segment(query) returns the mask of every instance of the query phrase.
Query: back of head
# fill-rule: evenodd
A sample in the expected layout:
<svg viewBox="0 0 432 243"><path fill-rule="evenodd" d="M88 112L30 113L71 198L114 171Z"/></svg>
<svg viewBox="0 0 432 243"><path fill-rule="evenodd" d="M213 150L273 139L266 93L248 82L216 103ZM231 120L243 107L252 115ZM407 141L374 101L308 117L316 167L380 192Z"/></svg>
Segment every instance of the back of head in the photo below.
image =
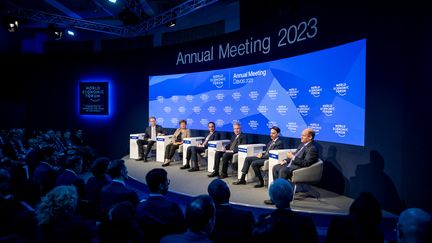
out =
<svg viewBox="0 0 432 243"><path fill-rule="evenodd" d="M76 190L74 186L58 186L53 189L48 193L46 195L43 199L37 210L37 217L40 224L44 224L48 223L57 218L69 213L74 213L77 206L78 200L78 195Z"/></svg>
<svg viewBox="0 0 432 243"><path fill-rule="evenodd" d="M146 176L146 182L149 189L151 193L159 193L163 194L166 193L165 186L167 182L167 173L164 169L160 168L156 168L149 171Z"/></svg>
<svg viewBox="0 0 432 243"><path fill-rule="evenodd" d="M229 188L225 182L223 180L219 179L215 179L209 184L208 188L208 192L214 201L216 205L228 203L229 201L230 196L230 192Z"/></svg>
<svg viewBox="0 0 432 243"><path fill-rule="evenodd" d="M105 157L99 157L101 158L97 158L93 163L90 169L90 170L95 177L103 177L105 174L110 163L110 159L109 159Z"/></svg>
<svg viewBox="0 0 432 243"><path fill-rule="evenodd" d="M289 208L293 197L293 188L291 184L287 180L280 178L279 178L274 181L273 182L270 187L269 192L270 199L274 202L276 207L279 208Z"/></svg>
<svg viewBox="0 0 432 243"><path fill-rule="evenodd" d="M126 168L124 160L120 160L115 160L111 161L111 162L108 167L107 172L109 176L113 179L120 178L118 177L122 176L123 171L127 169Z"/></svg>
<svg viewBox="0 0 432 243"><path fill-rule="evenodd" d="M417 208L409 208L402 212L399 218L398 223L398 242L432 242L432 219L431 215L427 212L421 209Z"/></svg>
<svg viewBox="0 0 432 243"><path fill-rule="evenodd" d="M114 224L121 226L131 225L131 222L133 222L135 215L135 211L134 207L131 202L125 201L117 204L113 205L109 212L109 220Z"/></svg>
<svg viewBox="0 0 432 243"><path fill-rule="evenodd" d="M354 201L351 205L349 212L350 216L354 221L355 223L369 228L376 227L380 224L382 217L381 207L378 201L372 193L366 192L362 192Z"/></svg>
<svg viewBox="0 0 432 243"><path fill-rule="evenodd" d="M190 230L196 232L201 231L205 231L209 233L213 230L215 215L215 207L213 201L211 197L207 195L200 195L195 198L188 204L185 212L186 220Z"/></svg>

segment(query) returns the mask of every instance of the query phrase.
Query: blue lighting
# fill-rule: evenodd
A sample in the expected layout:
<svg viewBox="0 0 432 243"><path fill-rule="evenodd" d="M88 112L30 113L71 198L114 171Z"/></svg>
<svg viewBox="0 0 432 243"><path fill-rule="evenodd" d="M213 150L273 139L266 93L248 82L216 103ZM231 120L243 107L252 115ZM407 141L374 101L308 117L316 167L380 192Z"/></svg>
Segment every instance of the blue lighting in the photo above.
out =
<svg viewBox="0 0 432 243"><path fill-rule="evenodd" d="M116 0L107 0L110 2L114 4L116 3Z"/></svg>
<svg viewBox="0 0 432 243"><path fill-rule="evenodd" d="M112 117L115 109L114 108L114 103L115 89L112 80L111 80L107 78L85 78L87 79L80 80L76 85L76 112L77 116L86 120L99 120L97 121L106 120L110 120ZM82 83L86 83L88 82L108 82L108 115L84 115L80 114L80 84Z"/></svg>
<svg viewBox="0 0 432 243"><path fill-rule="evenodd" d="M75 32L71 30L67 30L67 34L71 36L75 36Z"/></svg>

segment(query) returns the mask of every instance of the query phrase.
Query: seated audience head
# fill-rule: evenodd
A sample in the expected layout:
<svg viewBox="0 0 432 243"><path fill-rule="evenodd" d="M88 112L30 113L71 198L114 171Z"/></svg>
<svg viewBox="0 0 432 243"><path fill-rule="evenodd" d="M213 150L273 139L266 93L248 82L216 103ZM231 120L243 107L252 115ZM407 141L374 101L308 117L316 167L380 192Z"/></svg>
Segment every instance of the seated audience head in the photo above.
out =
<svg viewBox="0 0 432 243"><path fill-rule="evenodd" d="M303 143L307 143L313 141L315 136L315 131L311 128L307 128L303 130L301 136L301 142Z"/></svg>
<svg viewBox="0 0 432 243"><path fill-rule="evenodd" d="M51 190L43 199L37 210L37 218L40 225L48 223L64 215L74 213L78 203L78 194L74 186L58 186Z"/></svg>
<svg viewBox="0 0 432 243"><path fill-rule="evenodd" d="M284 208L290 208L290 202L292 201L293 197L293 188L291 184L291 183L284 179L280 178L274 180L272 184L270 185L269 194L270 198L277 208L281 209Z"/></svg>
<svg viewBox="0 0 432 243"><path fill-rule="evenodd" d="M402 212L399 218L397 226L397 234L398 242L417 242L421 243L425 242L432 242L432 219L431 215L427 212L421 209L417 208L409 208Z"/></svg>
<svg viewBox="0 0 432 243"><path fill-rule="evenodd" d="M369 227L378 227L381 221L382 217L381 207L380 204L373 194L369 192L362 192L354 201L351 205L349 210L349 214L352 220L358 224Z"/></svg>
<svg viewBox="0 0 432 243"><path fill-rule="evenodd" d="M238 135L241 131L241 124L237 122L234 122L233 125L233 131L235 135Z"/></svg>
<svg viewBox="0 0 432 243"><path fill-rule="evenodd" d="M208 188L208 192L211 197L216 205L225 204L229 203L230 194L230 190L228 186L223 180L219 179L215 179L209 184Z"/></svg>
<svg viewBox="0 0 432 243"><path fill-rule="evenodd" d="M74 172L78 174L81 173L82 169L82 167L83 161L81 156L70 156L72 157L68 157L64 163L64 168L67 169L73 170Z"/></svg>
<svg viewBox="0 0 432 243"><path fill-rule="evenodd" d="M123 181L127 180L128 176L128 173L124 160L118 159L120 160L115 160L111 161L108 167L107 172L109 176L113 179L123 180Z"/></svg>
<svg viewBox="0 0 432 243"><path fill-rule="evenodd" d="M184 120L180 120L179 123L181 129L185 129L187 124L187 121L183 119Z"/></svg>
<svg viewBox="0 0 432 243"><path fill-rule="evenodd" d="M101 158L97 158L93 163L90 169L90 170L95 177L104 177L107 171L108 166L110 163L110 159L109 159L105 157L99 157Z"/></svg>
<svg viewBox="0 0 432 243"><path fill-rule="evenodd" d="M63 138L69 139L71 136L71 131L67 129L66 129L63 134Z"/></svg>
<svg viewBox="0 0 432 243"><path fill-rule="evenodd" d="M54 165L55 164L57 160L57 156L56 151L53 146L45 146L41 148L39 153L40 159L40 161L46 162L52 165Z"/></svg>
<svg viewBox="0 0 432 243"><path fill-rule="evenodd" d="M112 206L108 214L108 218L111 222L121 226L131 225L131 222L133 222L135 215L135 209L131 202L125 201L116 204Z"/></svg>
<svg viewBox="0 0 432 243"><path fill-rule="evenodd" d="M9 195L11 192L11 176L9 172L7 170L3 169L0 168L0 196L4 196L2 197Z"/></svg>
<svg viewBox="0 0 432 243"><path fill-rule="evenodd" d="M149 189L151 193L166 195L168 191L169 185L169 181L167 177L167 173L164 169L160 168L156 168L149 171L146 176L146 182Z"/></svg>
<svg viewBox="0 0 432 243"><path fill-rule="evenodd" d="M280 128L276 126L272 126L274 127L271 127L270 132L270 136L272 140L277 139L275 138L279 137L280 133Z"/></svg>
<svg viewBox="0 0 432 243"><path fill-rule="evenodd" d="M210 235L214 227L215 223L215 206L211 197L207 195L201 195L196 197L190 202L188 204L186 208L185 215L186 221L190 230L196 232L205 232Z"/></svg>

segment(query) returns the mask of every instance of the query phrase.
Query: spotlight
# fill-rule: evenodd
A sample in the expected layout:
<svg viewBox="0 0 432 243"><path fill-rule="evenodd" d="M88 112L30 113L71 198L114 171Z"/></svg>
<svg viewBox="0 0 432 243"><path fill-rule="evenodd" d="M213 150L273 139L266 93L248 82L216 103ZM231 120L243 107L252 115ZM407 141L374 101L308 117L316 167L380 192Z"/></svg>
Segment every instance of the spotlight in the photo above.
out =
<svg viewBox="0 0 432 243"><path fill-rule="evenodd" d="M167 26L171 28L172 27L173 27L176 25L176 21L174 20L170 21L167 23Z"/></svg>
<svg viewBox="0 0 432 243"><path fill-rule="evenodd" d="M9 21L8 24L8 31L11 32L16 32L18 28L19 23L18 22L17 20L12 20L14 21Z"/></svg>
<svg viewBox="0 0 432 243"><path fill-rule="evenodd" d="M56 40L60 40L62 38L63 34L63 33L62 29L58 28L57 27L53 25L49 25L48 28L49 34L52 38Z"/></svg>
<svg viewBox="0 0 432 243"><path fill-rule="evenodd" d="M108 0L109 2L115 4L117 0Z"/></svg>
<svg viewBox="0 0 432 243"><path fill-rule="evenodd" d="M67 34L70 36L74 37L75 36L75 32L72 30L67 30Z"/></svg>

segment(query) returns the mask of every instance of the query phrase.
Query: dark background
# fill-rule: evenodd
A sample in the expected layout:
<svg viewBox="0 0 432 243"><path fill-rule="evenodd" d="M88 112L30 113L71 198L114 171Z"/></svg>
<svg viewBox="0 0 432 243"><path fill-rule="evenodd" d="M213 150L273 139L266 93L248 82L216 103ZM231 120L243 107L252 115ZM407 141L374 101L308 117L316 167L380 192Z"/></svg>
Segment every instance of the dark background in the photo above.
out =
<svg viewBox="0 0 432 243"><path fill-rule="evenodd" d="M428 190L432 187L430 176L432 162L428 152L430 124L427 116L430 111L432 35L431 26L432 20L427 17L426 7L393 3L377 6L370 3L323 3L319 1L295 1L277 5L270 0L267 5L247 2L248 6L241 0L241 31L214 38L172 46L153 48L148 47L134 50L92 52L88 42L58 43L47 43L46 54L33 54L5 53L0 55L0 64L2 72L0 95L0 128L23 127L34 129L83 129L89 143L95 147L98 154L115 158L123 157L129 153L128 139L130 133L142 132L147 124L148 115L148 75L199 71L244 65L286 57L334 46L363 38L367 38L366 79L366 130L364 147L321 142L321 157L325 162L324 176L320 186L335 192L355 197L362 191L370 191L377 197L385 209L396 213L405 207L421 207L432 211L432 197ZM238 43L251 36L263 36L276 32L281 28L307 20L311 17L319 17L319 33L316 38L279 49L273 47L270 55L257 54L196 65L175 66L177 50L186 50L234 41ZM111 79L113 99L113 114L108 118L94 119L78 116L77 87L81 79ZM267 142L267 136L249 135L252 142ZM297 146L299 139L285 139L287 146L292 147ZM201 131L193 131L194 135L201 135Z"/></svg>

